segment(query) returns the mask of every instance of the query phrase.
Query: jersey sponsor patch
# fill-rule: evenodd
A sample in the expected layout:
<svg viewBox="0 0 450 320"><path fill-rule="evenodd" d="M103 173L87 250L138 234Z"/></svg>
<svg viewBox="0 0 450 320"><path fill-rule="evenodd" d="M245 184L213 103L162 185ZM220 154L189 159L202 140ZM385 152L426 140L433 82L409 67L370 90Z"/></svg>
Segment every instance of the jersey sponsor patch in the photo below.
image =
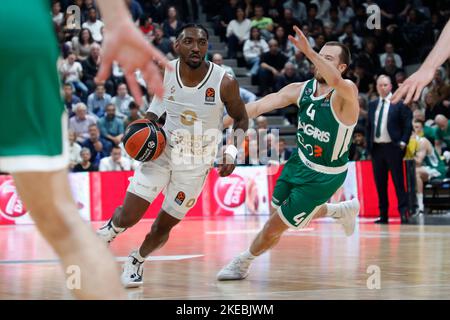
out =
<svg viewBox="0 0 450 320"><path fill-rule="evenodd" d="M205 92L205 101L208 102L215 102L215 92L214 88L209 87Z"/></svg>
<svg viewBox="0 0 450 320"><path fill-rule="evenodd" d="M186 197L185 193L181 191L177 193L175 200L176 203L181 206L183 203Z"/></svg>
<svg viewBox="0 0 450 320"><path fill-rule="evenodd" d="M317 158L322 156L323 151L322 147L318 146L319 145L314 145L314 157L316 157Z"/></svg>

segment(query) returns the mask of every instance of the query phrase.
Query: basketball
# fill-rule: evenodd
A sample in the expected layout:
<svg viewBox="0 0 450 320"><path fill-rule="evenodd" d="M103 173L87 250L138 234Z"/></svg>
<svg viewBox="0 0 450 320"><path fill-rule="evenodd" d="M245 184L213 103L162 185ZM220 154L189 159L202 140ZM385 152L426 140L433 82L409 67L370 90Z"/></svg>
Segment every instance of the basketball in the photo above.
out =
<svg viewBox="0 0 450 320"><path fill-rule="evenodd" d="M166 136L162 128L160 128L154 123L146 119L141 119L133 122L127 127L122 140L125 150L130 157L138 161L145 162L157 159L161 154L165 148L166 144Z"/></svg>

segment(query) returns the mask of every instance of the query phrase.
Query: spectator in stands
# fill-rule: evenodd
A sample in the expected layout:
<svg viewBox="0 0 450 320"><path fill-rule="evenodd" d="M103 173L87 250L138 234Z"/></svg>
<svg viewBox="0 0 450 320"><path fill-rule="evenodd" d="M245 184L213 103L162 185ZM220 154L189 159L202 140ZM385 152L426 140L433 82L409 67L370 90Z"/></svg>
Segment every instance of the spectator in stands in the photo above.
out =
<svg viewBox="0 0 450 320"><path fill-rule="evenodd" d="M428 92L425 97L425 120L427 121L431 119L436 119L434 118L438 115L443 115L447 118L450 118L450 110L443 105L442 103L438 103L437 97L436 97L435 93L431 92Z"/></svg>
<svg viewBox="0 0 450 320"><path fill-rule="evenodd" d="M105 116L99 119L98 124L102 136L110 141L115 145L119 145L123 136L124 132L124 124L123 119L118 118L116 115L116 106L112 103L106 106L105 112Z"/></svg>
<svg viewBox="0 0 450 320"><path fill-rule="evenodd" d="M406 78L406 73L402 70L398 71L395 75L395 82L398 88L404 81L405 81L407 77Z"/></svg>
<svg viewBox="0 0 450 320"><path fill-rule="evenodd" d="M88 133L89 126L96 123L96 120L94 116L87 114L87 106L83 103L78 103L75 107L75 115L69 121L69 129L73 131L76 135L76 139L78 142L82 142L89 137L89 131Z"/></svg>
<svg viewBox="0 0 450 320"><path fill-rule="evenodd" d="M325 35L321 33L314 38L315 47L314 45L313 49L317 52L321 52L320 51L326 42Z"/></svg>
<svg viewBox="0 0 450 320"><path fill-rule="evenodd" d="M352 161L357 161L366 160L368 159L368 155L367 144L365 137L365 128L357 126L354 130L353 133L353 140L349 150L349 160Z"/></svg>
<svg viewBox="0 0 450 320"><path fill-rule="evenodd" d="M388 56L392 56L394 58L395 64L397 68L402 68L403 66L403 62L401 56L394 51L394 46L392 43L388 42L387 42L384 47L385 51L384 53L380 54L380 66L383 67L385 66L386 59Z"/></svg>
<svg viewBox="0 0 450 320"><path fill-rule="evenodd" d="M261 96L268 94L273 91L273 85L274 87L276 77L279 75L284 66L288 59L281 53L279 49L278 43L275 39L269 40L269 51L265 53L261 56L260 62L260 66L259 75Z"/></svg>
<svg viewBox="0 0 450 320"><path fill-rule="evenodd" d="M82 65L76 61L76 56L74 53L70 53L67 58L65 62L61 65L60 70L61 77L64 83L72 84L76 90L78 90L82 93L82 97L87 98L88 89L85 84L81 81L83 70Z"/></svg>
<svg viewBox="0 0 450 320"><path fill-rule="evenodd" d="M267 12L267 16L271 18L275 24L280 24L278 23L282 20L283 10L283 5L281 1L275 0L269 0L269 2L266 6L265 12Z"/></svg>
<svg viewBox="0 0 450 320"><path fill-rule="evenodd" d="M328 25L331 31L331 36L333 39L330 40L336 40L338 35L342 33L344 28L345 22L339 18L339 12L337 8L335 7L331 7L329 12L329 16L328 20L324 22L324 25ZM330 41L329 39L326 40Z"/></svg>
<svg viewBox="0 0 450 320"><path fill-rule="evenodd" d="M69 130L68 134L69 144L69 169L73 171L73 169L77 163L81 162L80 152L81 150L81 146L76 141L76 136L74 132Z"/></svg>
<svg viewBox="0 0 450 320"><path fill-rule="evenodd" d="M345 23L348 23L355 15L353 8L350 5L348 0L339 0L338 13L339 19Z"/></svg>
<svg viewBox="0 0 450 320"><path fill-rule="evenodd" d="M224 41L226 36L227 30L229 24L236 16L236 10L238 7L239 0L228 0L226 4L223 7L220 15L219 15L217 23L215 25L216 34L220 37L221 41Z"/></svg>
<svg viewBox="0 0 450 320"><path fill-rule="evenodd" d="M87 105L89 113L94 114L98 117L100 118L104 116L105 110L107 105L111 103L111 96L107 93L106 93L104 85L100 84L96 86L96 88L94 93L90 94L87 101Z"/></svg>
<svg viewBox="0 0 450 320"><path fill-rule="evenodd" d="M100 66L101 61L100 52L100 46L94 42L91 47L90 57L82 62L83 72L84 76L83 77L83 81L87 86L89 88L89 92L93 92L96 86L95 80L94 80L96 76ZM113 83L109 78L104 84L107 92L111 94L113 91Z"/></svg>
<svg viewBox="0 0 450 320"><path fill-rule="evenodd" d="M82 61L86 60L89 56L91 51L92 44L94 43L94 39L93 38L90 30L86 28L82 28L78 36L72 38L71 44L71 48L74 53L75 53L77 60Z"/></svg>
<svg viewBox="0 0 450 320"><path fill-rule="evenodd" d="M416 120L413 124L414 131L416 135L416 139L418 140L418 148L414 158L416 163L416 188L418 207L419 213L424 211L423 196L423 184L434 178L444 178L447 170L444 161L442 161L440 155L427 138L423 137L423 122Z"/></svg>
<svg viewBox="0 0 450 320"><path fill-rule="evenodd" d="M357 58L358 62L365 66L366 70L369 75L375 75L379 73L381 68L380 65L379 58L376 52L376 40L373 38L367 38L364 42L364 50L360 53L359 53ZM394 79L394 77L391 78Z"/></svg>
<svg viewBox="0 0 450 320"><path fill-rule="evenodd" d="M63 88L64 95L63 97L65 106L68 113L69 117L71 117L75 115L74 108L75 110L75 105L81 102L81 100L77 95L73 94L73 88L71 84L65 84Z"/></svg>
<svg viewBox="0 0 450 320"><path fill-rule="evenodd" d="M284 3L283 7L286 9L290 9L293 15L294 19L298 20L301 24L302 23L307 20L307 12L305 4L302 1L298 0L289 0Z"/></svg>
<svg viewBox="0 0 450 320"><path fill-rule="evenodd" d="M133 21L136 23L143 14L143 10L139 2L135 0L125 0L125 1L132 16Z"/></svg>
<svg viewBox="0 0 450 320"><path fill-rule="evenodd" d="M266 117L264 116L259 116L255 119L256 129L259 130L268 130L268 121Z"/></svg>
<svg viewBox="0 0 450 320"><path fill-rule="evenodd" d="M129 105L131 101L134 101L134 98L130 95L128 93L127 85L124 83L122 83L118 85L117 90L117 95L115 96L111 99L111 103L115 105L117 109L117 115L122 118L123 118L128 115L129 111Z"/></svg>
<svg viewBox="0 0 450 320"><path fill-rule="evenodd" d="M164 4L163 1L159 0L151 0L151 3L147 4L149 8L144 11L148 12L153 21L158 24L161 24L164 20L167 12Z"/></svg>
<svg viewBox="0 0 450 320"><path fill-rule="evenodd" d="M288 35L287 35L283 26L278 26L275 28L274 39L277 40L280 48L280 50L285 56L289 58L293 55L294 51L288 40Z"/></svg>
<svg viewBox="0 0 450 320"><path fill-rule="evenodd" d="M318 25L322 26L323 25L322 21L317 19L317 15L318 9L317 5L313 4L309 4L307 8L307 18L304 22L303 24L307 24L309 26L310 30L314 30L316 28L314 27Z"/></svg>
<svg viewBox="0 0 450 320"><path fill-rule="evenodd" d="M359 115L357 125L362 128L366 128L367 124L368 113L367 106L367 102L366 98L362 95L361 94L358 96L359 108Z"/></svg>
<svg viewBox="0 0 450 320"><path fill-rule="evenodd" d="M274 27L273 21L271 18L264 16L264 9L262 5L256 3L255 8L255 14L252 20L251 26L259 29L261 33L265 40L270 40L273 36L272 32Z"/></svg>
<svg viewBox="0 0 450 320"><path fill-rule="evenodd" d="M144 118L142 114L140 113L139 106L135 103L137 102L132 101L129 105L129 115L125 118L124 123L124 128L125 128L132 122Z"/></svg>
<svg viewBox="0 0 450 320"><path fill-rule="evenodd" d="M227 27L226 35L228 44L228 58L233 59L237 57L237 52L242 52L244 43L250 37L251 21L245 17L245 13L243 7L237 7L236 11L236 15L235 19L231 20Z"/></svg>
<svg viewBox="0 0 450 320"><path fill-rule="evenodd" d="M444 81L445 79L445 70L442 66L441 68L437 69L429 90L434 93L438 103L440 103L446 99L450 98L450 85Z"/></svg>
<svg viewBox="0 0 450 320"><path fill-rule="evenodd" d="M73 167L73 172L93 172L98 171L98 166L91 162L92 155L90 149L89 149L85 147L81 149L80 153L81 161Z"/></svg>
<svg viewBox="0 0 450 320"><path fill-rule="evenodd" d="M221 54L219 53L215 53L212 57L212 62L218 65L224 69L227 73L234 77L236 77L233 69L229 66L223 64L223 58Z"/></svg>
<svg viewBox="0 0 450 320"><path fill-rule="evenodd" d="M244 0L245 13L246 17L248 17L249 18L254 16L254 9L253 0Z"/></svg>
<svg viewBox="0 0 450 320"><path fill-rule="evenodd" d="M290 62L286 62L283 69L278 77L276 78L276 82L274 87L274 91L278 91L289 84L296 82L300 82L304 80L303 79L299 77L295 68L294 64Z"/></svg>
<svg viewBox="0 0 450 320"><path fill-rule="evenodd" d="M286 146L286 142L284 138L280 137L278 140L279 156L279 160L281 164L286 163L292 154L292 149L291 149Z"/></svg>
<svg viewBox="0 0 450 320"><path fill-rule="evenodd" d="M111 152L111 156L103 158L100 160L99 171L103 172L106 171L127 171L131 170L131 162L128 158L122 157L122 151L120 147L118 146L114 146Z"/></svg>
<svg viewBox="0 0 450 320"><path fill-rule="evenodd" d="M338 38L339 42L344 43L348 42L351 52L358 51L362 49L362 40L360 37L353 33L353 27L351 23L347 22L344 26L344 34Z"/></svg>
<svg viewBox="0 0 450 320"><path fill-rule="evenodd" d="M425 121L425 115L424 111L420 109L416 109L413 113L413 122L415 121L419 121L423 123L424 123L423 128L422 132L421 130L422 135L418 135L427 138L434 146L436 134L436 127L430 127L432 126L426 124ZM432 121L434 125L434 118Z"/></svg>
<svg viewBox="0 0 450 320"><path fill-rule="evenodd" d="M354 32L360 36L364 38L370 35L370 30L367 29L367 25L368 17L366 12L366 8L362 5L357 5L355 11L355 15L350 21L352 24L354 28Z"/></svg>
<svg viewBox="0 0 450 320"><path fill-rule="evenodd" d="M149 42L152 42L154 38L154 34L155 26L153 23L152 17L148 15L142 15L139 19L139 27L141 31Z"/></svg>
<svg viewBox="0 0 450 320"><path fill-rule="evenodd" d="M303 53L299 50L296 50L294 56L289 59L289 63L290 61L294 66L298 73L300 78L305 79L309 79L311 75L310 73L310 69L311 65L310 63Z"/></svg>
<svg viewBox="0 0 450 320"><path fill-rule="evenodd" d="M391 79L395 79L395 74L400 71L402 71L402 69L397 68L394 57L392 55L388 55L385 60L385 65L382 69L381 72L384 74L388 75ZM397 88L395 84L394 83L393 90L396 90Z"/></svg>
<svg viewBox="0 0 450 320"><path fill-rule="evenodd" d="M243 51L244 57L247 63L250 68L250 75L255 77L258 73L260 62L260 56L264 53L269 51L269 47L266 41L263 39L261 37L259 29L253 26L250 31L250 38L245 41Z"/></svg>
<svg viewBox="0 0 450 320"><path fill-rule="evenodd" d="M110 155L113 144L109 141L100 136L100 132L97 125L95 124L89 126L88 133L89 131L89 137L82 143L82 147L88 148L90 151L90 160L94 165L98 166L101 159Z"/></svg>
<svg viewBox="0 0 450 320"><path fill-rule="evenodd" d="M89 20L85 22L82 24L82 28L86 28L90 30L91 33L93 38L95 42L101 43L103 39L103 35L102 35L104 24L102 21L97 18L97 10L93 7L91 8L90 8L88 12L89 16Z"/></svg>
<svg viewBox="0 0 450 320"><path fill-rule="evenodd" d="M293 30L293 26L300 26L301 24L300 20L295 19L293 13L292 9L288 8L285 8L283 12L283 18L280 23L279 25L283 27L287 35L290 35L295 36L295 31Z"/></svg>
<svg viewBox="0 0 450 320"><path fill-rule="evenodd" d="M373 79L371 75L367 73L365 66L361 63L357 62L354 69L355 83L358 86L359 92L364 94L369 95L374 91Z"/></svg>
<svg viewBox="0 0 450 320"><path fill-rule="evenodd" d="M329 16L329 11L331 7L331 2L328 0L313 0L309 3L316 5L318 9L316 18L319 19L323 21L327 20Z"/></svg>
<svg viewBox="0 0 450 320"><path fill-rule="evenodd" d="M257 99L256 95L252 92L244 88L241 87L239 88L240 92L240 96L243 102L246 104L257 100Z"/></svg>
<svg viewBox="0 0 450 320"><path fill-rule="evenodd" d="M162 28L158 27L156 27L153 41L153 45L162 52L166 55L172 51L172 44L170 40L164 36L164 32Z"/></svg>
<svg viewBox="0 0 450 320"><path fill-rule="evenodd" d="M177 15L177 11L175 7L171 5L168 9L167 14L167 19L163 22L162 27L164 34L165 37L170 39L171 42L174 42L178 33L178 32L183 25L183 23L178 19Z"/></svg>
<svg viewBox="0 0 450 320"><path fill-rule="evenodd" d="M437 126L435 133L435 143L436 151L437 149L439 155L442 155L444 151L450 151L450 129L449 122L448 118L443 115L440 114L435 117L435 122Z"/></svg>
<svg viewBox="0 0 450 320"><path fill-rule="evenodd" d="M53 22L57 28L59 28L61 27L64 20L64 15L61 11L61 3L58 1L54 1L52 5L52 18Z"/></svg>

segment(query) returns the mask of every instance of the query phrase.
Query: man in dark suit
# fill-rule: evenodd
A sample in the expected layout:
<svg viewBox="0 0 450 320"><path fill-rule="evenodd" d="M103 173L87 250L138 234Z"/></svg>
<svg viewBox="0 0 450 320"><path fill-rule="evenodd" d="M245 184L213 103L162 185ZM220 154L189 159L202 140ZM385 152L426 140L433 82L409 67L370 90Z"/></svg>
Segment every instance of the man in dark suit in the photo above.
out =
<svg viewBox="0 0 450 320"><path fill-rule="evenodd" d="M398 208L401 218L402 223L407 223L407 196L404 185L403 162L403 157L405 153L405 149L410 137L412 129L412 113L409 108L402 103L392 104L390 102L392 86L391 79L385 75L380 75L377 80L377 91L380 98L369 103L367 134L368 146L368 150L372 157L373 170L379 201L380 219L376 223L388 224L388 194L387 190L388 176L390 170L395 187L398 200Z"/></svg>
<svg viewBox="0 0 450 320"><path fill-rule="evenodd" d="M279 138L279 159L280 163L284 163L289 159L292 154L292 150L286 146L286 142L284 138Z"/></svg>

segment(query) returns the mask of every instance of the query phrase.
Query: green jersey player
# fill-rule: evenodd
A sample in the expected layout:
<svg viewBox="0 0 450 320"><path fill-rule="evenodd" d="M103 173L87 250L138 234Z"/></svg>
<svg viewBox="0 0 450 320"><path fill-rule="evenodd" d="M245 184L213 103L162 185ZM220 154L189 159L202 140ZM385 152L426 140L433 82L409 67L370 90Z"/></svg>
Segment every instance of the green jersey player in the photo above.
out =
<svg viewBox="0 0 450 320"><path fill-rule="evenodd" d="M73 270L73 265L78 267L81 287L73 290L75 297L88 299L124 298L124 292L120 285L118 271L112 256L104 245L81 219L71 195L67 173L68 157L65 130L67 124L60 92L60 84L56 68L58 48L51 18L49 2L30 0L19 1L6 0L1 3L0 16L0 67L2 74L0 81L0 171L11 172L19 194L39 230L61 259L65 270ZM155 59L165 66L167 61L160 52L148 43L133 23L123 0L98 0L105 24L102 61L98 76L99 82L107 78L114 60L121 64L132 92L138 102L142 101L139 86L133 76L135 70L140 69L145 79L152 87L155 94L161 97L163 93L163 83Z"/></svg>
<svg viewBox="0 0 450 320"><path fill-rule="evenodd" d="M327 42L318 54L312 49L303 33L297 27L293 27L298 37L289 37L290 41L316 66L315 78L305 82L291 84L280 90L246 106L249 117L253 118L264 113L293 104L298 105L297 151L293 154L285 165L275 187L272 200L272 214L262 230L258 234L248 250L239 255L219 272L217 280L238 280L247 277L250 265L254 258L262 254L276 244L284 232L289 228L305 228L312 219L327 216L332 217L342 224L346 235L350 236L354 232L356 216L359 212L359 203L357 199L334 204L326 203L344 182L347 173L348 153L351 137L359 115L358 93L356 85L351 81L343 79L341 75L349 65L350 53L346 47L337 42ZM226 126L230 123L228 118L223 121Z"/></svg>

